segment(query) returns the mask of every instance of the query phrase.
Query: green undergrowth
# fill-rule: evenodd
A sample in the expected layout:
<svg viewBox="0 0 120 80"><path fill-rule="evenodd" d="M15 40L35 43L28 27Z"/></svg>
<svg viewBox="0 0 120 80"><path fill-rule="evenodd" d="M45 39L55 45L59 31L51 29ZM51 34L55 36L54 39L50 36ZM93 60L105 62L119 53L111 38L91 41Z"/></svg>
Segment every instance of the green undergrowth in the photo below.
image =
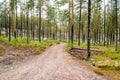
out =
<svg viewBox="0 0 120 80"><path fill-rule="evenodd" d="M21 38L23 39L19 38L14 39L16 38L12 38L10 42L9 42L7 38L0 37L0 43L4 43L15 48L16 49L21 50L25 50L30 48L34 50L32 54L35 55L37 55L44 51L45 49L52 45L56 43L59 43L59 41L53 40L42 41L40 42L36 40L32 40L28 43L30 44L27 44L26 39L27 38Z"/></svg>
<svg viewBox="0 0 120 80"><path fill-rule="evenodd" d="M69 43L66 47L67 52L70 52L71 46Z"/></svg>
<svg viewBox="0 0 120 80"><path fill-rule="evenodd" d="M115 49L114 45L112 45L108 47L101 45L95 45L91 44L91 49L94 50L102 51L102 53L95 55L94 54L91 58L93 62L94 62L96 66L94 67L95 66L90 66L93 68L94 72L100 75L103 75L108 77L112 79L113 80L120 80L120 47L118 51L115 51ZM87 48L87 43L81 43L81 45L79 46L77 46L77 42L75 42L74 45L74 47L83 48ZM66 49L69 53L70 51L71 45L67 45Z"/></svg>
<svg viewBox="0 0 120 80"><path fill-rule="evenodd" d="M91 48L92 50L98 50L99 51L102 51L104 53L96 56L96 55L91 58L94 58L96 61L98 58L99 60L104 60L104 57L106 58L107 57L110 58L111 60L120 60L120 45L118 51L115 51L115 48L114 45L112 45L108 47L102 45L93 45L93 44L91 44ZM87 44L86 43L81 43L81 45L80 46L77 46L77 43L76 42L74 44L76 47L79 47L79 48L87 48ZM68 45L70 50L70 45ZM103 58L102 58L103 57ZM101 59L100 59L101 58Z"/></svg>

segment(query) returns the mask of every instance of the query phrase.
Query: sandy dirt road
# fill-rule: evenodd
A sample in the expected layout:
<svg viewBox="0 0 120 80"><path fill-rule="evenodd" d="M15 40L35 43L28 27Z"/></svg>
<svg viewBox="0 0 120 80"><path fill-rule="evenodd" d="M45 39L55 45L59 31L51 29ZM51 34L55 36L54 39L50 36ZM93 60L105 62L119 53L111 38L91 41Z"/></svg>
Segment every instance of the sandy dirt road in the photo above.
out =
<svg viewBox="0 0 120 80"><path fill-rule="evenodd" d="M107 79L94 73L92 70L88 69L89 68L79 63L81 62L78 61L73 59L65 50L65 44L63 43L60 44L51 46L51 47L46 50L46 51L39 55L24 63L17 67L12 70L8 71L5 72L0 74L0 80L107 80Z"/></svg>

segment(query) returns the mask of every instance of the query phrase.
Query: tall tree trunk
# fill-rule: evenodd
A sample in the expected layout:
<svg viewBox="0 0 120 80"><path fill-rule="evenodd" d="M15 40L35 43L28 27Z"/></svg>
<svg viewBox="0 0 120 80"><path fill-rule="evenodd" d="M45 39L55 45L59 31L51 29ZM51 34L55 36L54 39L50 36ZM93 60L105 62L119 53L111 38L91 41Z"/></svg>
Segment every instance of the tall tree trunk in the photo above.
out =
<svg viewBox="0 0 120 80"><path fill-rule="evenodd" d="M18 18L17 15L18 17L17 10L18 10L17 5L17 0L16 1L16 37L20 36L17 34L19 34L18 23Z"/></svg>
<svg viewBox="0 0 120 80"><path fill-rule="evenodd" d="M109 47L109 35L108 31L109 29L107 27L107 47Z"/></svg>
<svg viewBox="0 0 120 80"><path fill-rule="evenodd" d="M58 32L57 24L56 25L56 41L57 39L57 30ZM57 21L55 22L57 23Z"/></svg>
<svg viewBox="0 0 120 80"><path fill-rule="evenodd" d="M44 23L45 21L43 19L43 27L42 38L44 39L45 27Z"/></svg>
<svg viewBox="0 0 120 80"><path fill-rule="evenodd" d="M11 28L10 15L10 4L11 0L8 0L8 24L9 30L9 34L8 38L9 36L9 41L11 41Z"/></svg>
<svg viewBox="0 0 120 80"><path fill-rule="evenodd" d="M69 21L68 32L68 43L70 43L70 31L71 25L70 20L71 22L70 18L71 20L70 15L70 0L69 1Z"/></svg>
<svg viewBox="0 0 120 80"><path fill-rule="evenodd" d="M119 46L120 44L120 27L119 29Z"/></svg>
<svg viewBox="0 0 120 80"><path fill-rule="evenodd" d="M2 21L0 21L0 35L1 37L1 33L2 29L1 31L2 27Z"/></svg>
<svg viewBox="0 0 120 80"><path fill-rule="evenodd" d="M72 0L72 21L71 34L71 44L72 42L71 49L73 47L74 39L74 0Z"/></svg>
<svg viewBox="0 0 120 80"><path fill-rule="evenodd" d="M90 50L90 29L91 17L91 0L88 0L88 33L87 46L87 60L89 60L91 55Z"/></svg>
<svg viewBox="0 0 120 80"><path fill-rule="evenodd" d="M23 35L23 28L22 25L23 27L22 22L22 0L20 0L20 36L22 39Z"/></svg>
<svg viewBox="0 0 120 80"><path fill-rule="evenodd" d="M34 7L33 9L33 22L32 27L32 31L33 41L34 39L34 26L35 28L34 21L35 23L34 14Z"/></svg>
<svg viewBox="0 0 120 80"><path fill-rule="evenodd" d="M98 33L99 33L98 36L98 43L100 46L101 38L101 33L100 35L101 28Z"/></svg>
<svg viewBox="0 0 120 80"><path fill-rule="evenodd" d="M26 17L24 13L24 37L26 37Z"/></svg>
<svg viewBox="0 0 120 80"><path fill-rule="evenodd" d="M104 47L106 42L105 41L106 36L105 31L106 31L105 29L106 23L105 25L106 21L105 18L106 20L105 12L105 8L106 10L105 5L105 0L104 1Z"/></svg>
<svg viewBox="0 0 120 80"><path fill-rule="evenodd" d="M52 23L50 19L50 40L52 37L51 38L52 35Z"/></svg>
<svg viewBox="0 0 120 80"><path fill-rule="evenodd" d="M80 7L79 20L79 27L78 31L79 29L78 34L78 46L80 46L80 33L81 21L81 15L82 5L82 1L80 1Z"/></svg>
<svg viewBox="0 0 120 80"><path fill-rule="evenodd" d="M4 17L5 19L4 20L5 32L5 36L8 37L8 25L7 27L8 21L7 20L8 16L5 16L9 14L7 14L7 10L6 8L4 15L5 13ZM4 5L7 6L7 4Z"/></svg>
<svg viewBox="0 0 120 80"><path fill-rule="evenodd" d="M17 4L16 6L16 1L14 1L14 38L16 38L16 10Z"/></svg>
<svg viewBox="0 0 120 80"><path fill-rule="evenodd" d="M117 7L117 0L115 0L115 3L116 7L115 5L116 9L115 7L116 11L115 9L116 13L116 24L115 22L116 28L116 44L115 49L117 52L118 48L118 20Z"/></svg>
<svg viewBox="0 0 120 80"><path fill-rule="evenodd" d="M42 2L43 1L39 0L40 5L39 10L39 40L41 43L41 9L42 5L41 7L42 3Z"/></svg>
<svg viewBox="0 0 120 80"><path fill-rule="evenodd" d="M61 26L60 24L59 31L59 38L61 42Z"/></svg>
<svg viewBox="0 0 120 80"><path fill-rule="evenodd" d="M29 33L28 20L28 15L29 17L28 8L28 1L26 0L26 7L27 5L26 10L26 22L27 34L27 43L29 43Z"/></svg>
<svg viewBox="0 0 120 80"><path fill-rule="evenodd" d="M33 34L33 21L32 14L32 10L31 12L31 21L30 25L31 29L30 32L31 36L30 34L31 40L33 37L32 32Z"/></svg>

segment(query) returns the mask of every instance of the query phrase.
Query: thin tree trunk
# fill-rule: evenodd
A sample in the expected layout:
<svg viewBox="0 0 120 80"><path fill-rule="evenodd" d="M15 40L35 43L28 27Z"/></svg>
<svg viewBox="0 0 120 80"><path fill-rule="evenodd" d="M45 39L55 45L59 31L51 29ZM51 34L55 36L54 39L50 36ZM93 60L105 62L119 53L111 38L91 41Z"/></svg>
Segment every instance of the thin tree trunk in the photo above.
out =
<svg viewBox="0 0 120 80"><path fill-rule="evenodd" d="M10 15L10 4L11 0L8 0L8 21L9 33L9 41L11 41L11 28Z"/></svg>
<svg viewBox="0 0 120 80"><path fill-rule="evenodd" d="M90 29L91 17L91 0L88 0L88 34L87 47L87 60L89 60L91 55L90 50Z"/></svg>
<svg viewBox="0 0 120 80"><path fill-rule="evenodd" d="M2 27L2 21L0 21L0 35L1 37L1 33L2 29L1 31Z"/></svg>
<svg viewBox="0 0 120 80"><path fill-rule="evenodd" d="M22 0L20 0L20 35L22 39L23 35L23 28L22 25L23 27L22 22Z"/></svg>
<svg viewBox="0 0 120 80"><path fill-rule="evenodd" d="M26 16L24 14L24 37L26 37Z"/></svg>
<svg viewBox="0 0 120 80"><path fill-rule="evenodd" d="M33 24L32 12L31 10L31 21L30 25L31 29L30 34L32 35L30 35L32 40L33 36L32 34L33 32L32 31L33 27L31 26L33 26L32 22Z"/></svg>
<svg viewBox="0 0 120 80"><path fill-rule="evenodd" d="M34 8L33 11L33 20L32 31L33 41L34 39L34 26L35 28L34 21L35 21L34 16Z"/></svg>
<svg viewBox="0 0 120 80"><path fill-rule="evenodd" d="M61 24L60 27L60 34L59 32L60 36L60 42L61 40Z"/></svg>
<svg viewBox="0 0 120 80"><path fill-rule="evenodd" d="M7 38L8 36L8 29L7 22L8 24L7 17L5 14L5 30L6 34L5 34Z"/></svg>
<svg viewBox="0 0 120 80"><path fill-rule="evenodd" d="M69 1L69 21L68 32L68 43L70 43L70 30L71 26L70 19L70 0Z"/></svg>
<svg viewBox="0 0 120 80"><path fill-rule="evenodd" d="M101 44L101 26L100 28L101 24L99 27L99 35L98 39L99 37L98 41L99 39L99 44Z"/></svg>
<svg viewBox="0 0 120 80"><path fill-rule="evenodd" d="M57 40L57 31L58 31L57 24L56 24L56 40ZM57 22L56 22L57 23Z"/></svg>
<svg viewBox="0 0 120 80"><path fill-rule="evenodd" d="M106 10L105 5L105 0L104 1L104 47L105 45L105 40L106 36L105 31L106 31L105 29L106 23L105 25L106 21L105 18L106 20L105 12L105 8Z"/></svg>
<svg viewBox="0 0 120 80"><path fill-rule="evenodd" d="M73 47L74 39L74 0L72 0L72 21L71 34L71 44L72 42L71 49Z"/></svg>
<svg viewBox="0 0 120 80"><path fill-rule="evenodd" d="M80 7L79 20L79 27L78 31L79 29L78 34L78 46L80 46L80 33L81 21L81 15L82 5L82 1L80 1Z"/></svg>
<svg viewBox="0 0 120 80"><path fill-rule="evenodd" d="M107 29L107 47L109 47L109 39L108 28Z"/></svg>
<svg viewBox="0 0 120 80"><path fill-rule="evenodd" d="M41 43L41 4L42 6L41 2L43 1L39 0L40 4L39 11L39 40Z"/></svg>
<svg viewBox="0 0 120 80"><path fill-rule="evenodd" d="M116 24L116 44L115 49L117 52L118 48L118 20L117 7L117 0L115 0L116 10L116 21L115 26Z"/></svg>
<svg viewBox="0 0 120 80"><path fill-rule="evenodd" d="M14 1L14 38L16 38L16 1Z"/></svg>
<svg viewBox="0 0 120 80"><path fill-rule="evenodd" d="M28 1L26 0L26 7L27 5L26 12L26 22L27 34L27 43L29 43L29 33L28 20L28 15L29 17L28 10Z"/></svg>
<svg viewBox="0 0 120 80"><path fill-rule="evenodd" d="M18 35L19 33L18 25L18 21L17 14L18 16L17 11L17 0L16 1L16 37L20 36Z"/></svg>
<svg viewBox="0 0 120 80"><path fill-rule="evenodd" d="M120 27L119 29L119 46L120 44Z"/></svg>
<svg viewBox="0 0 120 80"><path fill-rule="evenodd" d="M50 19L50 40L52 37L51 38L52 35L52 23Z"/></svg>
<svg viewBox="0 0 120 80"><path fill-rule="evenodd" d="M42 38L44 39L45 28L44 27L45 27L44 22L46 21L43 20L43 31Z"/></svg>

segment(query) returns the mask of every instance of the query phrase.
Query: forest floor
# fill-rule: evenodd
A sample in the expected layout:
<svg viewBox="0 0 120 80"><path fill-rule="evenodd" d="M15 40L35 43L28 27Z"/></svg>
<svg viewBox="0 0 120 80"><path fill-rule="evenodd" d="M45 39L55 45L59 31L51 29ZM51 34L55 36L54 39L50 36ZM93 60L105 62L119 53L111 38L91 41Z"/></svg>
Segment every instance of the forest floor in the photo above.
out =
<svg viewBox="0 0 120 80"><path fill-rule="evenodd" d="M66 52L65 48L66 44L65 43L61 43L52 46L47 49L41 54L35 56L31 56L32 49L24 50L16 50L11 47L4 45L5 44L0 45L4 50L5 48L8 53L5 55L0 55L0 80L110 80L102 76L98 75L90 68L85 64L84 65L83 61L78 60L70 55L70 54Z"/></svg>

